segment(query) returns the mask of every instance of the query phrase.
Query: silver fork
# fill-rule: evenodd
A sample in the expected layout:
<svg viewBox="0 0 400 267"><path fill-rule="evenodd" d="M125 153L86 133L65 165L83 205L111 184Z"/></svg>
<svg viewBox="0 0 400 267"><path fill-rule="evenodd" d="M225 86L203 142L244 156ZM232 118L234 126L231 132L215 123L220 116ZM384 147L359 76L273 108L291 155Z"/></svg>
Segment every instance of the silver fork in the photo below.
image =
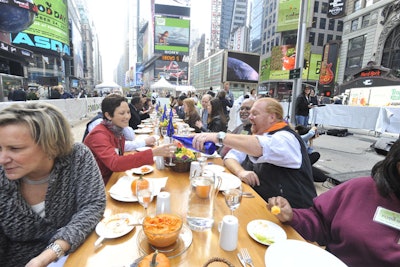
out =
<svg viewBox="0 0 400 267"><path fill-rule="evenodd" d="M249 253L247 249L248 248L242 248L240 251L241 254L243 259L244 260L246 264L251 265L249 266L254 267L253 262Z"/></svg>

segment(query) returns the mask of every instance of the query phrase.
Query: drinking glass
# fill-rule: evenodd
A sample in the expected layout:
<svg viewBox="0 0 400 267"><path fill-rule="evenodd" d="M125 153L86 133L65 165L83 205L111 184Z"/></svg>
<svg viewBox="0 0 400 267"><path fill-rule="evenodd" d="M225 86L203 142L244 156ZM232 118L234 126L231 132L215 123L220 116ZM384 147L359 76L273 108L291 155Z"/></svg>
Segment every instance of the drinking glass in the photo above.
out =
<svg viewBox="0 0 400 267"><path fill-rule="evenodd" d="M242 188L240 184L238 187L225 190L224 193L225 201L231 212L232 217L234 215L234 211L239 207L242 197Z"/></svg>
<svg viewBox="0 0 400 267"><path fill-rule="evenodd" d="M138 201L144 208L145 209L144 218L147 216L147 209L150 203L152 202L153 198L153 187L150 181L149 181L145 179L142 180L137 182L136 189L137 187L137 195Z"/></svg>
<svg viewBox="0 0 400 267"><path fill-rule="evenodd" d="M177 147L177 146L171 139L171 144L173 144L169 147L171 152L174 153L176 151ZM172 162L173 158L173 157L172 155L169 159L169 163L166 163L165 165L170 167L173 166L177 165Z"/></svg>

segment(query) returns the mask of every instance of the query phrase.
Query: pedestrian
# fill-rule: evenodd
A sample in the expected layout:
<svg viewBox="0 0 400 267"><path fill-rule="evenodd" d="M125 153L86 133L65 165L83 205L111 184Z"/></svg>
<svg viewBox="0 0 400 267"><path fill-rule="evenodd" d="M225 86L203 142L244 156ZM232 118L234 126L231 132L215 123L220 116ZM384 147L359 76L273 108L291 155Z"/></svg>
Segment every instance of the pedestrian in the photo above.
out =
<svg viewBox="0 0 400 267"><path fill-rule="evenodd" d="M302 93L296 98L295 107L295 115L296 125L302 125L306 126L308 125L309 115L309 111L313 106L311 102L310 95L310 86L309 88L308 86L304 88Z"/></svg>
<svg viewBox="0 0 400 267"><path fill-rule="evenodd" d="M0 111L0 265L4 267L25 266L46 266L64 256L74 252L94 230L104 213L106 200L105 190L99 169L93 156L89 149L81 143L75 143L69 122L56 107L45 102L36 101L32 102L14 104Z"/></svg>
<svg viewBox="0 0 400 267"><path fill-rule="evenodd" d="M293 209L286 199L282 196L272 197L268 200L268 210L275 206L280 207L280 213L276 216L281 222L293 226L307 241L316 242L321 246L326 246L326 249L340 259L346 264L353 267L376 266L394 267L399 265L400 261L399 238L399 231L398 224L400 215L400 140L397 140L392 146L386 157L374 165L371 172L371 177L356 178L339 185L320 195L314 199L312 207L305 209Z"/></svg>

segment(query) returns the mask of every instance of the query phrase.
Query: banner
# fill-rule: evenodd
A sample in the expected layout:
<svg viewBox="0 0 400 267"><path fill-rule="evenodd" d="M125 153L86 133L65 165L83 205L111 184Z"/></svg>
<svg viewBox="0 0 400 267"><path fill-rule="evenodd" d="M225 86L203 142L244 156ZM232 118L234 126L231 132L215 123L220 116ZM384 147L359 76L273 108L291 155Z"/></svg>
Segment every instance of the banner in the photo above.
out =
<svg viewBox="0 0 400 267"><path fill-rule="evenodd" d="M330 95L334 88L335 81L336 77L336 70L338 61L339 51L340 47L338 41L332 41L332 42L325 44L323 50L323 55L322 59L319 79L320 91L330 91Z"/></svg>

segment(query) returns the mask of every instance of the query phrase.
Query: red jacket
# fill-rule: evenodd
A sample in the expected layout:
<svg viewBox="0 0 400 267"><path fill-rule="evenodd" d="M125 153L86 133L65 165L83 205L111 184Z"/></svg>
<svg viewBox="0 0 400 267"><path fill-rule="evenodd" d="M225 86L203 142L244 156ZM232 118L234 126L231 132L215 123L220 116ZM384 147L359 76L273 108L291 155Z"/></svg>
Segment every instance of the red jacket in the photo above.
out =
<svg viewBox="0 0 400 267"><path fill-rule="evenodd" d="M141 152L137 152L132 154L124 155L125 138L124 137L118 138L102 124L99 124L88 134L83 143L88 146L94 155L94 156L99 167L105 184L107 183L110 177L113 172L120 172L146 165L151 165L154 163L153 158L153 154L151 149Z"/></svg>

